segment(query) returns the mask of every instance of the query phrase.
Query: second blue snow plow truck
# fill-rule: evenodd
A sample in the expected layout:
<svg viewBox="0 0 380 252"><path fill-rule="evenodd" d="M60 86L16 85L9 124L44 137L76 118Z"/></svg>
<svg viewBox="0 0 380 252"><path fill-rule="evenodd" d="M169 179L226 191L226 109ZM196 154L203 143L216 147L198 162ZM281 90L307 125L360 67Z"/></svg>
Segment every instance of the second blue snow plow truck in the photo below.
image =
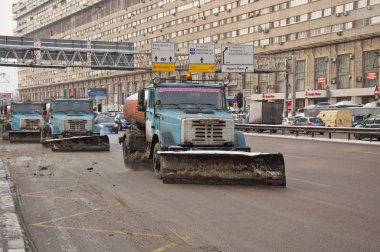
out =
<svg viewBox="0 0 380 252"><path fill-rule="evenodd" d="M41 143L45 146L51 146L53 151L109 151L110 149L109 139L107 135L100 135L101 127L96 122L96 115L93 109L93 100L86 98L58 98L50 101L44 109L43 116L48 126L44 126L41 131Z"/></svg>

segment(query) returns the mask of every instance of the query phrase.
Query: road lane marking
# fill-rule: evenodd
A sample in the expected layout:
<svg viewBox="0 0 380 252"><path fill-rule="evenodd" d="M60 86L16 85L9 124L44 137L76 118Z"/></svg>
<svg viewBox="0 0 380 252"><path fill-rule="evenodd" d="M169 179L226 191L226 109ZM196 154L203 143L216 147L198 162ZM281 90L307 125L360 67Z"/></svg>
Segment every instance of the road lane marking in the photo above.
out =
<svg viewBox="0 0 380 252"><path fill-rule="evenodd" d="M307 157L297 156L287 155L283 155L284 157L288 157L301 159L305 159Z"/></svg>
<svg viewBox="0 0 380 252"><path fill-rule="evenodd" d="M57 197L45 195L22 195L23 197L40 198L46 198L55 199L72 200L89 200L86 198L80 197L74 198L76 197Z"/></svg>
<svg viewBox="0 0 380 252"><path fill-rule="evenodd" d="M182 244L185 241L181 240L177 240L179 241L176 241L166 245L153 250L150 252L162 252L169 248L171 248L178 245Z"/></svg>
<svg viewBox="0 0 380 252"><path fill-rule="evenodd" d="M298 181L304 183L316 185L324 187L331 187L331 185L320 183L307 180L294 178L295 177L287 177L287 180L293 180Z"/></svg>
<svg viewBox="0 0 380 252"><path fill-rule="evenodd" d="M30 225L34 227L51 228L60 228L68 230L77 231L92 232L112 234L121 234L133 236L151 237L162 238L178 239L178 237L157 234L145 233L134 232L125 230L113 230L103 229L89 228L75 227L71 227L56 225L52 225L54 221L55 222L75 217L86 214L91 213L109 208L114 208L112 207L120 206L120 203L116 203L116 204L103 207L99 207L88 211L85 211L53 219L50 220L32 224Z"/></svg>
<svg viewBox="0 0 380 252"><path fill-rule="evenodd" d="M121 205L119 204L121 203L116 203L118 204L111 205L107 205L103 207L100 207L86 211L73 214L53 219L50 220L37 223L31 224L33 226L37 226L46 225L46 223L50 223L55 222L61 220L70 218L93 212L98 211L109 208L110 208Z"/></svg>
<svg viewBox="0 0 380 252"><path fill-rule="evenodd" d="M48 189L40 191L34 192L32 192L20 194L22 196L27 196L36 194L44 192L48 192L57 190L61 190L66 189L78 187L88 185L90 185L90 183L85 183L87 184L71 185L73 186L60 187Z"/></svg>
<svg viewBox="0 0 380 252"><path fill-rule="evenodd" d="M377 153L373 152L357 152L355 153L363 154L367 154L380 155L380 154L378 151Z"/></svg>
<svg viewBox="0 0 380 252"><path fill-rule="evenodd" d="M114 234L133 236L143 237L164 238L169 238L173 239L178 237L173 237L165 235L149 233L144 233L134 232L126 230L114 230L106 229L92 228L72 227L67 226L51 225L37 225L31 224L36 227L51 228L66 229L64 230L74 231L91 232L95 233Z"/></svg>

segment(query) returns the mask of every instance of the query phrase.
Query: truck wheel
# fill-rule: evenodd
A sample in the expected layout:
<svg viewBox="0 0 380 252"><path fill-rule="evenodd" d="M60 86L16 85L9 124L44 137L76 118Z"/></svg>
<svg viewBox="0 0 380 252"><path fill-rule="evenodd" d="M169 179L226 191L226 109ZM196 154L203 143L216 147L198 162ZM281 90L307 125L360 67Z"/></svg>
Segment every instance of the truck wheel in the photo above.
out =
<svg viewBox="0 0 380 252"><path fill-rule="evenodd" d="M129 139L127 136L123 142L122 148L123 150L123 156L124 164L127 165L130 161L130 156L131 152L130 154L129 143Z"/></svg>
<svg viewBox="0 0 380 252"><path fill-rule="evenodd" d="M159 143L156 143L154 147L153 154L153 168L155 173L157 177L157 178L161 179L160 161L160 159L157 153L159 151L161 151L161 147Z"/></svg>
<svg viewBox="0 0 380 252"><path fill-rule="evenodd" d="M46 140L49 134L48 135L49 129L48 127L42 127L41 130L41 137L40 141L43 147L51 147L51 144L49 143L45 143L44 140Z"/></svg>

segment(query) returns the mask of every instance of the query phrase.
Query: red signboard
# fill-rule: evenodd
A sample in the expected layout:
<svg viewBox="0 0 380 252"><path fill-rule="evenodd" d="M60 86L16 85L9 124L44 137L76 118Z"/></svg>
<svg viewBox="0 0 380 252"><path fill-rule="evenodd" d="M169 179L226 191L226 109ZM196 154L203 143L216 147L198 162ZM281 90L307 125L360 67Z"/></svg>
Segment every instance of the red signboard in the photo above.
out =
<svg viewBox="0 0 380 252"><path fill-rule="evenodd" d="M276 97L273 95L268 94L270 95L268 95L262 94L262 98L263 100L268 99L273 99Z"/></svg>
<svg viewBox="0 0 380 252"><path fill-rule="evenodd" d="M321 77L317 79L317 81L315 89L319 89L317 90L323 89L321 90L325 89L327 80L325 77Z"/></svg>
<svg viewBox="0 0 380 252"><path fill-rule="evenodd" d="M288 111L291 111L292 109L292 100L288 100L287 102L288 106Z"/></svg>
<svg viewBox="0 0 380 252"><path fill-rule="evenodd" d="M377 79L377 75L376 72L368 72L366 75L366 79L369 80L376 80Z"/></svg>

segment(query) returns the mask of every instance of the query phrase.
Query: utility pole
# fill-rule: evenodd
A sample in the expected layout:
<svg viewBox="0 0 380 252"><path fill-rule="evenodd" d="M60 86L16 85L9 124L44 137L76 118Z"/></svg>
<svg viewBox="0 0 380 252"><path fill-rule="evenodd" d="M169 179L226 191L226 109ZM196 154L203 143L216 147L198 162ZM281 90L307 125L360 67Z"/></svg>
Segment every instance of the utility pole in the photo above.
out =
<svg viewBox="0 0 380 252"><path fill-rule="evenodd" d="M294 116L295 116L296 110L296 86L297 82L296 77L296 59L295 55L292 55L292 79L293 77L291 89L292 95L292 110L291 115Z"/></svg>
<svg viewBox="0 0 380 252"><path fill-rule="evenodd" d="M288 60L285 60L285 63L287 71L286 71L285 75L284 92L284 96L283 111L284 117L288 117L288 106L289 92L288 88L289 82L289 71Z"/></svg>

